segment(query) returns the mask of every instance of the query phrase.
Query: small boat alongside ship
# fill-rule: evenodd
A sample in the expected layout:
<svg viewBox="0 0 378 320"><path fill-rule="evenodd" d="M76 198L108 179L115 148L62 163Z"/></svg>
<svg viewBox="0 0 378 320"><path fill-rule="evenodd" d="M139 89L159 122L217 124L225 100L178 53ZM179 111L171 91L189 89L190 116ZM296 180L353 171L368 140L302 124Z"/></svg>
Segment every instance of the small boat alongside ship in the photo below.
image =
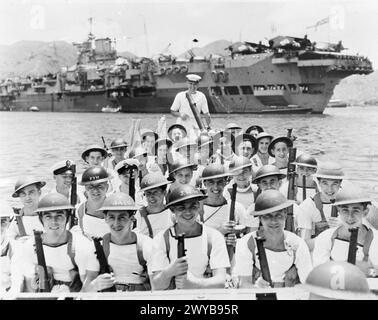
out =
<svg viewBox="0 0 378 320"><path fill-rule="evenodd" d="M108 106L104 107L101 110L102 113L119 113L121 111L121 107L116 107L116 108Z"/></svg>
<svg viewBox="0 0 378 320"><path fill-rule="evenodd" d="M330 100L327 106L329 108L345 108L347 107L347 103L341 100L336 100L336 99L334 100Z"/></svg>

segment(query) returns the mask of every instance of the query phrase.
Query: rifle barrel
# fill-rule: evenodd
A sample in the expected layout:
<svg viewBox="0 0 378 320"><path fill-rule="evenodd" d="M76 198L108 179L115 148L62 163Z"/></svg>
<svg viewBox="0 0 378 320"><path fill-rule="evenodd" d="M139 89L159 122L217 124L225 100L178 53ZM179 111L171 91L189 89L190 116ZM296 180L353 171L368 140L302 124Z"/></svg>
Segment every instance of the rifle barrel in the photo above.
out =
<svg viewBox="0 0 378 320"><path fill-rule="evenodd" d="M258 256L260 264L260 268L262 276L263 279L269 283L271 287L273 287L273 283L271 277L269 267L265 250L263 243L266 240L260 237L255 237L258 252Z"/></svg>
<svg viewBox="0 0 378 320"><path fill-rule="evenodd" d="M351 233L349 245L348 256L347 262L354 264L356 263L357 244L358 234L358 229L360 228L352 228L348 230L351 232Z"/></svg>

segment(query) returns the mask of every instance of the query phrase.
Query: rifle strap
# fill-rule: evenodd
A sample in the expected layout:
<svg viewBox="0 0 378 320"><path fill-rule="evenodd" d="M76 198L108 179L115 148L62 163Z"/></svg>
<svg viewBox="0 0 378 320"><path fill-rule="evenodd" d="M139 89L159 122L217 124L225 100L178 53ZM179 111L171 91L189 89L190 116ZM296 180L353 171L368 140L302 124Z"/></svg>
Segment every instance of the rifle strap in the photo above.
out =
<svg viewBox="0 0 378 320"><path fill-rule="evenodd" d="M321 216L321 221L323 222L327 222L327 220L324 213L323 208L323 202L322 202L320 197L320 193L316 193L314 197L312 199L314 202L316 207L319 211Z"/></svg>
<svg viewBox="0 0 378 320"><path fill-rule="evenodd" d="M80 228L84 233L83 220L84 214L86 210L86 201L82 203L79 207L77 211L78 219L78 223Z"/></svg>
<svg viewBox="0 0 378 320"><path fill-rule="evenodd" d="M74 266L74 268L78 270L78 267L75 261L75 253L74 248L72 244L73 244L73 240L72 233L69 231L67 231L68 233L67 249L67 253L71 260L71 261Z"/></svg>
<svg viewBox="0 0 378 320"><path fill-rule="evenodd" d="M138 262L143 268L145 271L147 263L143 256L143 249L141 241L140 242L138 236L136 233L137 238L136 245ZM112 234L108 233L104 235L102 239L102 244L105 256L108 259L110 252L110 239L111 235Z"/></svg>
<svg viewBox="0 0 378 320"><path fill-rule="evenodd" d="M20 210L16 208L13 208L14 211L16 215L15 216L15 220L17 224L19 233L19 236L22 237L27 235L25 229L23 222L23 217L22 219L23 214L23 210Z"/></svg>
<svg viewBox="0 0 378 320"><path fill-rule="evenodd" d="M16 216L15 219L18 226L19 234L20 237L26 236L27 235L25 229L23 222L22 216L18 215L20 216Z"/></svg>
<svg viewBox="0 0 378 320"><path fill-rule="evenodd" d="M210 216L206 218L207 219L202 222L205 223L217 213L224 205L223 203L222 205L217 208Z"/></svg>
<svg viewBox="0 0 378 320"><path fill-rule="evenodd" d="M369 228L368 228L363 247L363 252L364 258L363 256L363 261L367 262L369 258L369 253L371 244L374 237L373 231ZM331 237L331 249L333 248L335 239L339 239L338 236L339 229L343 226L339 226L334 232Z"/></svg>
<svg viewBox="0 0 378 320"><path fill-rule="evenodd" d="M148 229L150 239L151 238L153 238L153 232L151 224L148 217L148 213L146 208L147 207L143 206L139 209L141 216L145 221Z"/></svg>

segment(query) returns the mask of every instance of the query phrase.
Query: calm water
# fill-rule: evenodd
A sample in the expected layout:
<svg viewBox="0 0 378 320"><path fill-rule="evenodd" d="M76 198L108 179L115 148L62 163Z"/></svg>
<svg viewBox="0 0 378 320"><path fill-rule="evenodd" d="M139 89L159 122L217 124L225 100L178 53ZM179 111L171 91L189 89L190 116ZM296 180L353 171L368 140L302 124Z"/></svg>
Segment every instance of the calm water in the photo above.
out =
<svg viewBox="0 0 378 320"><path fill-rule="evenodd" d="M8 112L0 112L0 197L9 200L16 180L19 175L32 174L45 178L48 183L44 190L52 188L53 181L52 174L49 169L55 162L69 158L75 160L81 167L83 163L80 157L82 152L87 145L96 143L102 145L101 136L105 136L108 146L112 139L119 136L129 137L129 129L133 119L141 119L141 127L156 129L160 115L147 114L56 113ZM213 115L213 127L222 128L229 122L236 122L245 129L251 125L257 124L273 135L286 135L286 128L293 128L293 134L298 137L296 144L297 148L314 155L320 160L337 160L345 169L346 174L364 188L372 198L378 201L378 107L350 107L346 108L326 109L324 115ZM167 115L167 126L173 124L175 120L172 116Z"/></svg>

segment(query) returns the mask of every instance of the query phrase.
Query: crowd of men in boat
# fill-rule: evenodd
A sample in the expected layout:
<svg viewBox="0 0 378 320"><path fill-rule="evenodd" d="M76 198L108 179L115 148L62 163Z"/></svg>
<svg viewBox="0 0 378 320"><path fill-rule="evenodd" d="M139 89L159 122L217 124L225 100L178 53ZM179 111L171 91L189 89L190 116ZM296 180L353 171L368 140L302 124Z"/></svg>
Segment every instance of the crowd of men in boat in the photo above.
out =
<svg viewBox="0 0 378 320"><path fill-rule="evenodd" d="M245 129L232 122L223 130L203 130L196 136L189 134L186 126L175 123L159 134L149 129L138 130L140 135L128 141L121 137L114 138L109 147L91 144L82 153L81 158L87 164L82 174L77 174L75 161L63 159L52 166L51 171L55 184L53 191L45 192L46 179L22 176L16 181L11 196L20 200L20 207L12 208L4 200L1 206L1 289L3 294L15 294L25 292L69 292L142 291L179 289L292 287L301 284L314 298L365 299L375 298L369 288L367 278L376 276L378 265L378 234L375 226L366 219L373 207L372 201L359 187L347 181L343 168L335 161L318 162L315 157L297 150L292 133L274 137L257 124Z"/></svg>

